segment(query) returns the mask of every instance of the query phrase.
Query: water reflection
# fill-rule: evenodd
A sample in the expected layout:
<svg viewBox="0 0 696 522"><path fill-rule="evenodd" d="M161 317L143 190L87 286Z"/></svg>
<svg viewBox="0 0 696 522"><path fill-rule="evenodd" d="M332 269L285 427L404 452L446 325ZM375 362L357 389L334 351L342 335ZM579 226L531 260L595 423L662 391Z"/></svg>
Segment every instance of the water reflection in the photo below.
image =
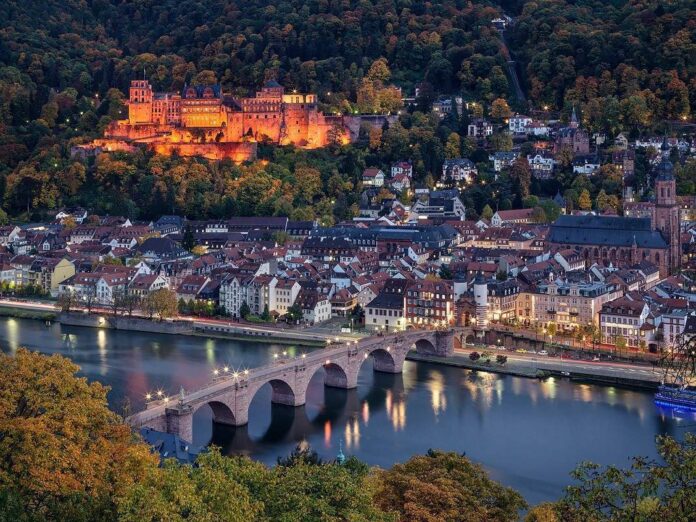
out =
<svg viewBox="0 0 696 522"><path fill-rule="evenodd" d="M431 395L431 402L434 414L437 416L440 412L444 412L447 407L447 398L445 393L444 376L440 371L433 371L427 385Z"/></svg>
<svg viewBox="0 0 696 522"><path fill-rule="evenodd" d="M407 362L402 375L374 373L369 359L360 371L357 390L325 389L321 370L310 380L306 405L296 408L271 404L270 385L259 390L249 406L250 425L237 428L213 424L210 410L202 407L194 416L194 444L215 443L227 454L246 454L270 464L289 453L297 442L305 439L325 459L335 458L341 438L346 452L372 464L386 467L434 447L465 453L482 464L496 479L521 491L531 503L557 498L570 480L568 474L581 460L624 466L631 455L655 457L654 436L666 433L680 436L696 421L696 414L656 409L649 393L589 384L576 384L564 379L536 380L465 371L457 368ZM126 397L136 409L142 406L144 394L160 389L169 394L176 394L180 386L194 390L209 380L214 367L251 368L271 362L273 353L286 351L293 356L307 349L191 337L63 327L57 324L47 328L42 322L0 318L0 348L13 353L20 345L70 357L82 368L82 374L112 387L108 401L116 409Z"/></svg>

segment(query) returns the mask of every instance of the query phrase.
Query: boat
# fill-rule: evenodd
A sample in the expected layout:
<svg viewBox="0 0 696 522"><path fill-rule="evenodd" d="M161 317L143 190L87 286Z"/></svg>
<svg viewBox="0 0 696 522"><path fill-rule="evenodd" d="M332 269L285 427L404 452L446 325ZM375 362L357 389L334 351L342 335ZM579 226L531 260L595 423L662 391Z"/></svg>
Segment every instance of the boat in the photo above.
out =
<svg viewBox="0 0 696 522"><path fill-rule="evenodd" d="M663 377L654 398L655 403L659 406L692 411L696 411L696 336L688 339L682 338L676 347L663 355L659 362L663 370Z"/></svg>

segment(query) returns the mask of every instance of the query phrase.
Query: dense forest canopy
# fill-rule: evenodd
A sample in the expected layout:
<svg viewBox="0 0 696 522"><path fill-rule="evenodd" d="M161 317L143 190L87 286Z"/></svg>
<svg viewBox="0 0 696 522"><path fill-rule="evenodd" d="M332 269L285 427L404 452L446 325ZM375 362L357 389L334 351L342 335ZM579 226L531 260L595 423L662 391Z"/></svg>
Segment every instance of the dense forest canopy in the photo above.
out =
<svg viewBox="0 0 696 522"><path fill-rule="evenodd" d="M538 0L425 1L415 0L237 0L5 0L0 7L0 199L8 215L39 219L46 210L77 203L101 212L124 213L134 217L154 217L163 212L180 212L195 217L267 213L321 218L326 224L355 214L361 169L367 166L387 167L391 161L412 159L418 183L433 182L445 157L465 156L484 164L488 154L465 139L468 118L484 108L497 123L494 101L508 100L513 110L525 111L547 105L569 115L571 105L576 105L585 125L593 131L637 133L689 115L696 104L696 6L687 0L666 3L655 0ZM351 146L331 151L262 150L263 165L237 167L194 160L164 159L144 153L115 156L84 164L70 158L70 146L99 136L108 123L125 115L124 96L130 80L146 75L158 90L178 90L186 83L222 83L225 90L245 96L273 77L289 88L318 93L322 110L369 112L371 75L401 88L404 95L412 95L419 84L424 102L389 129L373 131ZM465 196L467 206L480 213L487 200L506 208L520 204L515 185L498 186L473 187ZM428 102L438 95L461 95L479 104L476 111L439 120L427 114ZM509 57L517 61L530 106L513 98L505 64ZM514 16L514 26L506 32L507 46L490 21L504 13ZM509 139L500 134L490 141L495 150L509 150ZM552 185L544 193L570 188L570 179ZM268 198L243 199L261 188ZM305 182L311 191L294 191Z"/></svg>
<svg viewBox="0 0 696 522"><path fill-rule="evenodd" d="M610 105L615 115L606 115L615 129L622 111L629 113L645 126L660 118L677 120L690 115L690 107L696 106L696 5L690 0L664 2L645 0L606 1L598 0L541 0L521 3L520 12L509 43L525 67L525 76L531 100L535 103L556 106L573 103L583 103L590 122L600 124L600 119L595 117L601 112L603 105Z"/></svg>

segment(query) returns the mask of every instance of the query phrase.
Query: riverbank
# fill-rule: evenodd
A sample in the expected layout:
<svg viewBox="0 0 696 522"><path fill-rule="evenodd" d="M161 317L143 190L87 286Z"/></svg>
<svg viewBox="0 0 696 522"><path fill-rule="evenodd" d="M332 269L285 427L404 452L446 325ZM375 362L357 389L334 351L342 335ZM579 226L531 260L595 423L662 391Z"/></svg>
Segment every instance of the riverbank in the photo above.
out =
<svg viewBox="0 0 696 522"><path fill-rule="evenodd" d="M632 368L627 365L613 365L609 364L593 365L560 360L543 360L528 358L509 359L506 363L501 365L493 361L489 364L472 361L466 354L455 354L447 358L432 356L425 356L411 351L407 356L407 360L446 365L478 371L488 372L520 377L543 379L550 377L561 377L580 383L589 383L642 389L656 391L660 383L660 373L647 368L638 367Z"/></svg>
<svg viewBox="0 0 696 522"><path fill-rule="evenodd" d="M4 306L0 306L0 317L9 317L21 319L30 319L46 321L53 321L56 317L56 313L48 311L26 309Z"/></svg>

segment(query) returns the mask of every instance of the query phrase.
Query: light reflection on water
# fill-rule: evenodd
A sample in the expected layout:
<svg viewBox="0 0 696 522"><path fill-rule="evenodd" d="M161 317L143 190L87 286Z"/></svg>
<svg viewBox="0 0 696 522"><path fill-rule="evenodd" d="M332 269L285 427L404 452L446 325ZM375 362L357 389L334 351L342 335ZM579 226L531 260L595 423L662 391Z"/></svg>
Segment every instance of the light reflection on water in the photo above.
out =
<svg viewBox="0 0 696 522"><path fill-rule="evenodd" d="M227 453L245 453L272 465L279 456L287 455L298 441L307 440L323 459L335 458L341 439L346 454L355 455L368 463L386 467L432 448L463 452L484 466L494 478L520 490L531 503L557 498L569 481L568 473L582 460L625 466L632 455L655 456L654 435L665 433L680 435L696 421L696 415L655 408L650 393L584 384L574 384L562 379L536 380L471 372L451 367L407 362L401 375L373 373L369 358L359 374L357 390L324 389L322 369L313 377L308 388L306 405L298 408L270 405L270 385L261 389L250 403L250 425L238 428L213 425L209 408L201 408L194 417L194 444L216 443ZM77 328L47 327L40 321L0 319L0 348L13 353L22 344L47 353L59 353L69 357L82 367L82 374L111 386L110 403L117 410L125 397L138 409L146 392L160 388L174 395L180 387L191 390L208 381L214 368L227 364L235 368L253 367L269 363L274 352L287 351L291 357L309 349L180 336L169 336Z"/></svg>

